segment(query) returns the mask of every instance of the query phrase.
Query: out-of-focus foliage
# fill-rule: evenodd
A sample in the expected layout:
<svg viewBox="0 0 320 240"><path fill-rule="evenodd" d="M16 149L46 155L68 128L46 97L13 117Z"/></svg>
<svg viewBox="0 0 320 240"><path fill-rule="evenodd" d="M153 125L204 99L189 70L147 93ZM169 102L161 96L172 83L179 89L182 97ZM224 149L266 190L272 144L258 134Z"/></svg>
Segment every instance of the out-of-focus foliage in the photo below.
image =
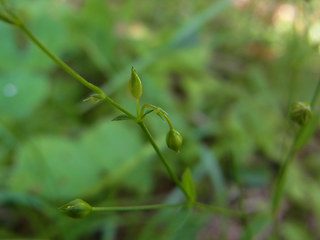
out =
<svg viewBox="0 0 320 240"><path fill-rule="evenodd" d="M99 85L111 96L134 112L135 104L128 87L131 66L135 66L143 84L142 102L159 106L167 111L175 127L183 136L184 142L180 154L167 150L165 140L168 126L151 113L147 117L147 123L176 172L181 176L186 167L190 167L196 188L197 200L235 209L240 207L240 193L244 194L244 209L261 213L249 219L251 232L260 240L268 237L270 193L280 162L297 128L288 118L289 108L294 101L309 101L319 75L319 50L320 38L319 5L318 1L208 0L191 1L185 0L138 1L130 0L74 0L54 1L32 0L9 0L9 4L44 44L92 83ZM175 209L147 212L121 213L94 213L81 220L69 219L59 213L56 207L76 198L84 199L93 206L134 205L152 203L174 202L182 199L182 195L170 181L163 167L149 144L136 126L130 121L111 122L119 113L107 104L93 104L81 102L91 93L61 70L20 32L1 21L0 29L0 239L20 238L72 239L202 239L248 239L248 230L240 220L203 211L179 210ZM315 239L320 237L320 187L319 134L316 134L302 149L296 157L288 175L285 200L279 218L279 234L285 239ZM316 113L313 120L315 128L319 117Z"/></svg>

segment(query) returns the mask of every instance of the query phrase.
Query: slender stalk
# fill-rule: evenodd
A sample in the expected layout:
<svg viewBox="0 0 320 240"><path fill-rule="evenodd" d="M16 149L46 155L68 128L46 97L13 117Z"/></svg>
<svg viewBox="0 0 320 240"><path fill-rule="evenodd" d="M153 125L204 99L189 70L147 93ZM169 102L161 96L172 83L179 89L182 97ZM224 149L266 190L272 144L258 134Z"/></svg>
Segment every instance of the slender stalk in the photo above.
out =
<svg viewBox="0 0 320 240"><path fill-rule="evenodd" d="M196 207L210 211L218 213L225 215L235 216L242 217L248 215L250 214L239 211L232 210L224 208L214 206L205 204L200 202L195 202L194 205Z"/></svg>
<svg viewBox="0 0 320 240"><path fill-rule="evenodd" d="M300 128L298 132L296 134L293 141L292 142L287 155L286 155L282 165L281 166L275 182L272 200L272 213L275 218L275 216L283 193L286 177L287 172L290 165L294 158L295 153L297 152L299 148L299 144L301 137L302 137L305 130L308 126L308 124ZM320 93L320 78L317 83L317 85L312 96L310 104L310 105L312 109L315 105L319 97Z"/></svg>
<svg viewBox="0 0 320 240"><path fill-rule="evenodd" d="M166 114L163 114L163 116L166 120L168 124L170 129L172 130L173 128L173 126L171 122Z"/></svg>
<svg viewBox="0 0 320 240"><path fill-rule="evenodd" d="M137 114L136 118L139 119L141 118L140 111L139 99L136 99L136 114Z"/></svg>
<svg viewBox="0 0 320 240"><path fill-rule="evenodd" d="M175 208L185 206L185 203L178 203L176 204L159 204L149 205L131 206L124 206L106 207L92 207L92 211L130 211L145 210L162 209L171 208Z"/></svg>
<svg viewBox="0 0 320 240"><path fill-rule="evenodd" d="M59 58L47 49L31 32L24 24L17 25L34 43L48 56L68 73L82 84L91 90L103 96L105 96L104 92L98 87L89 82L77 73Z"/></svg>
<svg viewBox="0 0 320 240"><path fill-rule="evenodd" d="M158 115L161 114L160 118L164 117L166 120L168 124L170 129L173 129L173 126L170 120L165 112L160 108L150 104L144 104L141 109L141 116L143 116L145 108L150 108L156 112L157 112ZM161 109L161 111L158 110Z"/></svg>
<svg viewBox="0 0 320 240"><path fill-rule="evenodd" d="M116 108L118 109L127 115L132 118L135 118L135 116L126 110L124 108L114 101L108 96L98 87L91 83L86 80L71 68L64 62L58 57L46 48L33 34L24 24L21 23L16 25L18 27L32 40L34 44L35 44L50 58L55 62L64 70L70 75L77 80L86 87L98 94L102 96L104 100L108 102Z"/></svg>
<svg viewBox="0 0 320 240"><path fill-rule="evenodd" d="M186 198L189 199L188 193L187 192L184 188L180 181L179 181L177 177L171 168L163 154L161 152L158 146L152 136L150 132L143 121L139 122L138 123L138 124L141 128L147 137L157 154L164 165L171 178L175 183L183 192Z"/></svg>

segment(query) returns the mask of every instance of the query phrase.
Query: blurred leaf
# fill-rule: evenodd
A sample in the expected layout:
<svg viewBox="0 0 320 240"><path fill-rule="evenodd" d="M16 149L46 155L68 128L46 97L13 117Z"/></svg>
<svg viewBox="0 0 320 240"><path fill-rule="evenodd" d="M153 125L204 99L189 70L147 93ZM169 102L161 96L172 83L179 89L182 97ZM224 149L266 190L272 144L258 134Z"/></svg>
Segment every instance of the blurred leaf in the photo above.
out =
<svg viewBox="0 0 320 240"><path fill-rule="evenodd" d="M184 188L187 192L188 196L190 197L190 201L193 202L195 200L196 196L195 188L191 173L190 169L188 167L184 172L182 176L182 184Z"/></svg>
<svg viewBox="0 0 320 240"><path fill-rule="evenodd" d="M12 119L21 119L26 117L31 114L35 111L37 107L41 106L46 98L49 91L49 85L48 81L44 76L20 71L17 69L16 71L6 74L0 76L1 79L0 84L0 110L2 114L2 117L8 117Z"/></svg>
<svg viewBox="0 0 320 240"><path fill-rule="evenodd" d="M141 142L129 128L111 123L105 122L97 125L83 134L81 138L77 140L73 140L69 138L56 136L42 136L34 137L24 144L20 149L17 155L17 161L9 181L10 187L16 190L30 192L35 192L40 195L48 197L52 199L71 199L83 196L92 189L102 176L106 175L125 164L133 156L138 153L141 146ZM130 181L132 187L139 188L141 183L134 185L134 176ZM123 183L129 179L122 179ZM125 147L125 151L121 150ZM148 169L143 170L148 172Z"/></svg>
<svg viewBox="0 0 320 240"><path fill-rule="evenodd" d="M215 195L217 199L217 203L224 205L225 205L226 194L226 190L225 181L223 175L222 170L219 165L218 161L212 151L204 147L203 146L200 150L200 159L206 172L209 176L215 191L217 193L213 195Z"/></svg>
<svg viewBox="0 0 320 240"><path fill-rule="evenodd" d="M144 117L155 110L151 109L147 111L143 114L143 118Z"/></svg>
<svg viewBox="0 0 320 240"><path fill-rule="evenodd" d="M283 223L281 227L281 232L283 235L285 239L296 240L302 240L300 239L309 240L314 239L314 237L302 224L298 222L287 221Z"/></svg>

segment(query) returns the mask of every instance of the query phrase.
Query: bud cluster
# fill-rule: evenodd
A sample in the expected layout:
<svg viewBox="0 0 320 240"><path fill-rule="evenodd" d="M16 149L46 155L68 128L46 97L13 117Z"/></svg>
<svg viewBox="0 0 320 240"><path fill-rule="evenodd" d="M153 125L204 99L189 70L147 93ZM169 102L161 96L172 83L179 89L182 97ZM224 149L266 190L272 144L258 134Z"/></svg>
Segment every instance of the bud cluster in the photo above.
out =
<svg viewBox="0 0 320 240"><path fill-rule="evenodd" d="M295 102L292 106L290 113L290 116L291 120L299 124L300 125L305 125L311 118L313 114L311 109L310 105L304 102Z"/></svg>

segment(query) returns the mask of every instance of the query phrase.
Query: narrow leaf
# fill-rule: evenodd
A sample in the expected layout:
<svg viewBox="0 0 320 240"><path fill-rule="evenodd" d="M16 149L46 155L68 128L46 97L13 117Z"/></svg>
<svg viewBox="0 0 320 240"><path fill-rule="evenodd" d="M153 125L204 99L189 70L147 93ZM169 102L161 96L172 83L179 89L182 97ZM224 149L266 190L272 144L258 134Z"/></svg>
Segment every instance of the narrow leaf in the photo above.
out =
<svg viewBox="0 0 320 240"><path fill-rule="evenodd" d="M125 114L122 114L112 119L112 121L116 121L127 120L133 120Z"/></svg>
<svg viewBox="0 0 320 240"><path fill-rule="evenodd" d="M189 168L187 168L184 172L182 176L182 184L186 191L189 197L189 199L192 203L195 200L196 196L196 194L194 184L192 177L191 172Z"/></svg>
<svg viewBox="0 0 320 240"><path fill-rule="evenodd" d="M150 113L154 111L153 109L147 111L143 114L143 118Z"/></svg>

